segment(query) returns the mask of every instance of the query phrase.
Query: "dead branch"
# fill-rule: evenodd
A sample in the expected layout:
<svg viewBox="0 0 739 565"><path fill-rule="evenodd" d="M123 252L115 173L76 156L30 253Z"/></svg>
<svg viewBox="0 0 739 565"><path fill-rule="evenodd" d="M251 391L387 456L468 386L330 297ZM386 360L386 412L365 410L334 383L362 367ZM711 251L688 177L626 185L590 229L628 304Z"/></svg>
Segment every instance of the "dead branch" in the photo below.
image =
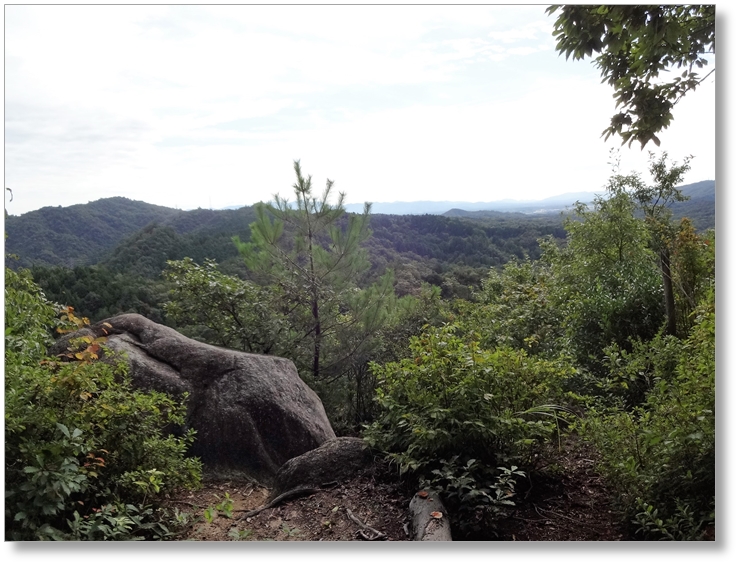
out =
<svg viewBox="0 0 739 565"><path fill-rule="evenodd" d="M346 512L348 517L363 529L358 532L362 538L368 541L374 541L384 539L386 539L387 535L379 531L364 523L352 513L350 509L346 507ZM375 536L369 536L362 530L368 530L372 532Z"/></svg>
<svg viewBox="0 0 739 565"><path fill-rule="evenodd" d="M266 504L256 509L250 511L246 511L242 516L237 519L237 521L243 520L243 519L255 516L265 510L277 506L287 499L300 496L305 496L319 492L322 489L311 487L298 487L281 494Z"/></svg>

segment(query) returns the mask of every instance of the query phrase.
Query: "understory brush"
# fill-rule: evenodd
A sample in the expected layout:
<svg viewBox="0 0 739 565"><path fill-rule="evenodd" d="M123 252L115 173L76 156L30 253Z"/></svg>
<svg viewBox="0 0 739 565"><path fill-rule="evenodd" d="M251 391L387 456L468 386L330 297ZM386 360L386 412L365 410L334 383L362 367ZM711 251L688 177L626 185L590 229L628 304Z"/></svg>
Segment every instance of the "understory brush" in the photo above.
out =
<svg viewBox="0 0 739 565"><path fill-rule="evenodd" d="M715 521L715 317L713 299L711 295L697 310L695 323L687 340L665 347L665 340L661 335L637 348L630 354L622 351L620 366L629 367L629 372L648 380L651 384L643 403L629 409L625 399L615 404L613 396L592 400L590 409L580 426L581 433L595 445L602 455L602 470L619 494L618 502L632 528L632 535L642 539L675 540L711 539ZM621 387L627 391L631 385L642 388L643 383L621 378ZM676 363L671 362L671 355L676 355ZM672 365L674 370L665 370Z"/></svg>
<svg viewBox="0 0 739 565"><path fill-rule="evenodd" d="M177 489L198 486L201 475L201 463L185 455L194 438L193 430L178 438L161 432L168 426L184 425L185 409L183 403L162 393L137 391L133 388L123 362L94 362L104 345L103 341L84 337L77 343L81 350L66 357L48 357L44 354L51 338L49 328L60 326L54 306L47 302L26 271L15 273L6 268L5 445L5 508L6 540L94 540L159 539L169 537L168 519L155 507L158 498ZM68 307L62 317L68 322L82 323Z"/></svg>
<svg viewBox="0 0 739 565"><path fill-rule="evenodd" d="M384 452L402 474L415 477L419 487L439 491L454 513L455 525L465 528L479 527L482 518L494 518L513 503L517 480L524 476L539 445L550 440L557 431L559 407L550 401L557 397L561 384L571 373L571 368L563 362L544 360L529 356L524 351L505 347L489 350L480 347L479 337L473 334L460 336L460 326L452 324L439 328L428 328L424 334L411 340L410 357L401 361L371 367L379 382L377 395L380 411L379 418L365 429L365 439L374 447Z"/></svg>

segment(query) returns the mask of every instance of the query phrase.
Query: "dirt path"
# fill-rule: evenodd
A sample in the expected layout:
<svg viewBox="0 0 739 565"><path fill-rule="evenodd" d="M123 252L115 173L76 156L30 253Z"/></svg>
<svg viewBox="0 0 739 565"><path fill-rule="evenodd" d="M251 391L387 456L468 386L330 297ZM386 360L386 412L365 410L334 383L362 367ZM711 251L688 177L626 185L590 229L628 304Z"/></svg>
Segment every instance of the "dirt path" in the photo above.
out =
<svg viewBox="0 0 739 565"><path fill-rule="evenodd" d="M267 502L268 490L260 485L243 481L206 481L203 489L172 501L170 505L188 514L190 524L179 539L211 541L340 541L363 540L377 536L369 529L361 528L350 516L347 510L362 523L383 534L382 540L408 540L408 505L413 493L392 475L378 466L364 472L349 482L307 496L286 501L277 507L268 509L251 518L241 519L245 511L257 508ZM609 509L609 494L602 479L595 471L593 452L578 441L567 439L561 451L554 450L548 455L546 468L534 475L527 492L522 495L508 517L498 523L496 528L487 527L466 536L467 540L531 541L590 540L611 541L625 539L625 533L614 512Z"/></svg>
<svg viewBox="0 0 739 565"><path fill-rule="evenodd" d="M626 531L617 514L611 507L611 495L603 479L595 470L595 460L597 456L591 448L571 437L563 440L562 450L553 450L547 457L547 466L531 478L530 490L517 504L509 518L501 523L498 535L500 540L539 541L617 541L626 539Z"/></svg>
<svg viewBox="0 0 739 565"><path fill-rule="evenodd" d="M210 541L258 540L289 541L346 541L367 539L361 535L374 537L369 529L364 530L350 518L346 510L366 525L383 533L388 541L408 540L404 527L407 520L407 509L410 498L401 492L401 485L383 479L376 468L360 475L349 482L306 496L287 501L274 508L270 508L250 518L242 518L244 512L261 506L267 501L268 489L256 484L245 482L206 482L204 488L184 499L173 501L171 505L182 510L186 507L196 520L183 535L182 539ZM210 523L203 517L207 508L215 509L217 514ZM232 508L225 504L226 492L232 501ZM216 510L219 504L222 511Z"/></svg>

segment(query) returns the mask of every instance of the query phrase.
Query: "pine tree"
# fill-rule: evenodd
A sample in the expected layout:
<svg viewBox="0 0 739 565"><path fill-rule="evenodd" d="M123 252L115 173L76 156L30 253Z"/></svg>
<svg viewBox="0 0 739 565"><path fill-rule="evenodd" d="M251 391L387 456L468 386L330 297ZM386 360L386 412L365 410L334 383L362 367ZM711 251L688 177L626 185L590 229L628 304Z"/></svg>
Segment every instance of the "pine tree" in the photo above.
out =
<svg viewBox="0 0 739 565"><path fill-rule="evenodd" d="M257 220L251 224L251 240L243 243L236 235L233 239L249 270L267 283L276 284L284 294L284 307L292 322L294 331L302 332L311 373L315 381L339 375L344 362L366 342L366 338L381 326L388 307L394 299L392 272L388 271L377 284L363 291L358 288L358 280L371 266L361 245L370 235L369 224L371 204L365 203L363 214L346 214L344 207L345 193L340 193L336 205L329 204L334 182L328 180L320 199L313 195L312 178L303 176L299 161L294 161L297 182L293 185L295 200L294 204L276 194L273 203L256 205Z"/></svg>

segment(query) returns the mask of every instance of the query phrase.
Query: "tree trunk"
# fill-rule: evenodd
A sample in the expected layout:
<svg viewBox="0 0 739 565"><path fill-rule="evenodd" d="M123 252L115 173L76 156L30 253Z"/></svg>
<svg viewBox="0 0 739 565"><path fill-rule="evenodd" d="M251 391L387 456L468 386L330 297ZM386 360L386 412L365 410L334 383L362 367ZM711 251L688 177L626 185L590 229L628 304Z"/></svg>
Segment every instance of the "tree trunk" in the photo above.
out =
<svg viewBox="0 0 739 565"><path fill-rule="evenodd" d="M676 312L672 278L671 273L671 267L669 250L664 248L660 250L660 263L663 282L663 288L665 305L665 309L667 320L667 335L677 335Z"/></svg>
<svg viewBox="0 0 739 565"><path fill-rule="evenodd" d="M318 300L317 296L313 297L312 312L315 324L314 329L314 341L313 364L313 375L316 379L319 377L320 369L320 349L321 331Z"/></svg>

